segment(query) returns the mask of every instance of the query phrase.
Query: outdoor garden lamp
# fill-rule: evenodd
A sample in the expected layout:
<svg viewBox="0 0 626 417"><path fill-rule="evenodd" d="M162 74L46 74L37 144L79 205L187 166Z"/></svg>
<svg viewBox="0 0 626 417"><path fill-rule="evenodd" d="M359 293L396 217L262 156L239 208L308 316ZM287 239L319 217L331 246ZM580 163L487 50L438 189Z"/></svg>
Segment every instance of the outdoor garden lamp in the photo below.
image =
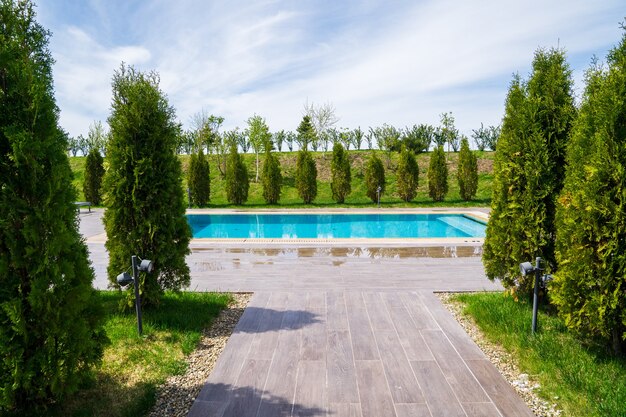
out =
<svg viewBox="0 0 626 417"><path fill-rule="evenodd" d="M138 331L139 335L142 335L142 325L141 302L139 288L138 272L143 272L150 273L154 270L154 266L152 260L142 259L138 266L138 257L134 254L131 259L133 273L132 277L127 271L120 273L117 277L117 281L120 286L124 287L134 282L135 302Z"/></svg>

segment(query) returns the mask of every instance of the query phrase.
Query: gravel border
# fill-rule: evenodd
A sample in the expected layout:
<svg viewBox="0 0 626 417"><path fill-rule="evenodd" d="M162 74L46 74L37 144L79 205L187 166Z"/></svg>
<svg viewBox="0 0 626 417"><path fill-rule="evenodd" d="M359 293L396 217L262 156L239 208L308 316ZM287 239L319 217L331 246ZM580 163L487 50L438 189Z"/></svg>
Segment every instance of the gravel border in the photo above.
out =
<svg viewBox="0 0 626 417"><path fill-rule="evenodd" d="M536 389L540 388L540 384L527 374L520 371L513 356L509 353L500 345L489 342L485 337L471 317L462 313L463 303L451 300L455 293L447 293L441 292L435 294L466 332L474 341L525 402L537 417L558 417L562 416L562 410L558 409L556 404L547 401L539 397L535 391Z"/></svg>
<svg viewBox="0 0 626 417"><path fill-rule="evenodd" d="M156 390L156 402L149 415L151 417L171 416L182 417L187 415L195 399L200 392L205 382L208 378L251 297L252 293L232 293L234 300L226 309L222 310L211 326L203 331L202 337L196 349L186 358L187 369L184 374L171 376Z"/></svg>

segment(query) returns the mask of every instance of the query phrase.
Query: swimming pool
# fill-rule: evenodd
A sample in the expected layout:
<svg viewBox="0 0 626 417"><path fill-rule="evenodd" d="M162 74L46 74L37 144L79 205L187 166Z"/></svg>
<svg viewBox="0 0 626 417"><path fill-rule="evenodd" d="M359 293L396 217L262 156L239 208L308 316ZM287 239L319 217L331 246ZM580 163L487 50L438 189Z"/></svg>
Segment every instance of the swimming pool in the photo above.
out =
<svg viewBox="0 0 626 417"><path fill-rule="evenodd" d="M193 238L271 238L280 239L377 238L484 238L486 225L482 222L462 214L417 214L413 213L357 214L334 213L330 214L294 214L288 213L266 214L236 213L238 214L188 214L187 218L192 230Z"/></svg>

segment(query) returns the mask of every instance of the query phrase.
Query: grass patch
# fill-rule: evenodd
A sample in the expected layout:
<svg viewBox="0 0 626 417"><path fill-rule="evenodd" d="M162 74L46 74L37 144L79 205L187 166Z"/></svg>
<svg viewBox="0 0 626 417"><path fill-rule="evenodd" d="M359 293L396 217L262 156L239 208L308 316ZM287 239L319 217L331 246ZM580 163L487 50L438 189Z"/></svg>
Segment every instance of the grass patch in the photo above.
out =
<svg viewBox="0 0 626 417"><path fill-rule="evenodd" d="M464 313L472 317L490 342L501 345L515 357L521 370L530 375L540 383L541 387L538 392L546 400L557 403L567 416L626 416L626 359L613 357L605 347L595 343L591 340L580 340L567 330L563 322L556 315L540 312L538 318L538 334L531 335L532 303L525 301L516 302L510 295L499 293L457 294L454 299L464 304Z"/></svg>
<svg viewBox="0 0 626 417"><path fill-rule="evenodd" d="M285 152L277 153L284 177L281 196L278 206L270 206L265 203L262 194L262 184L254 181L256 174L255 154L243 154L244 161L248 168L251 181L248 201L241 208L260 208L277 207L288 208L321 207L374 207L375 205L366 195L364 179L364 165L371 151L348 151L352 173L352 192L346 199L345 204L336 204L332 198L330 185L331 175L330 168L332 157L332 152L312 152L318 169L318 194L312 205L305 205L299 197L295 185L295 169L297 152ZM418 193L415 199L408 203L401 200L396 193L396 170L398 154L394 152L389 160L385 152L379 152L385 166L387 188L386 192L381 198L381 206L390 208L403 207L463 207L490 206L493 177L493 164L494 152L477 152L479 171L479 180L477 194L473 200L465 201L461 199L456 173L459 153L447 153L449 173L448 181L449 191L443 202L433 202L428 195L427 170L431 153L424 153L417 156L417 161L420 169ZM226 197L225 182L220 173L216 155L208 155L211 173L211 199L208 208L232 208ZM74 175L73 183L77 190L79 202L85 199L82 191L85 157L70 157L70 162ZM179 155L185 175L182 182L183 190L187 189L186 175L189 159L189 155ZM261 155L259 167L263 165L263 155Z"/></svg>
<svg viewBox="0 0 626 417"><path fill-rule="evenodd" d="M95 371L93 379L74 396L46 415L80 417L92 416L125 417L146 415L156 400L155 395L157 386L165 381L168 376L184 373L186 369L185 356L194 350L201 337L201 333L233 298L228 294L204 293L195 292L165 293L160 308L143 311L143 337L138 337L135 312L121 313L118 306L125 294L115 291L100 291L99 294L106 311L106 320L105 329L112 343L106 348L101 366Z"/></svg>

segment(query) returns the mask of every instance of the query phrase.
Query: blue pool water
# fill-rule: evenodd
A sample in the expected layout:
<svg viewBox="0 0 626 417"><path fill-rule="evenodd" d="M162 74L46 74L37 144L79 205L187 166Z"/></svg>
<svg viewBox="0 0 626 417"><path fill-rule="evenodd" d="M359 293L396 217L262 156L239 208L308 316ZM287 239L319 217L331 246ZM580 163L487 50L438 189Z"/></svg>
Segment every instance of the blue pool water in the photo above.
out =
<svg viewBox="0 0 626 417"><path fill-rule="evenodd" d="M471 237L480 238L485 236L485 224L463 215L448 214L282 214L191 214L187 216L194 238L285 238L289 239L300 238L434 238Z"/></svg>

